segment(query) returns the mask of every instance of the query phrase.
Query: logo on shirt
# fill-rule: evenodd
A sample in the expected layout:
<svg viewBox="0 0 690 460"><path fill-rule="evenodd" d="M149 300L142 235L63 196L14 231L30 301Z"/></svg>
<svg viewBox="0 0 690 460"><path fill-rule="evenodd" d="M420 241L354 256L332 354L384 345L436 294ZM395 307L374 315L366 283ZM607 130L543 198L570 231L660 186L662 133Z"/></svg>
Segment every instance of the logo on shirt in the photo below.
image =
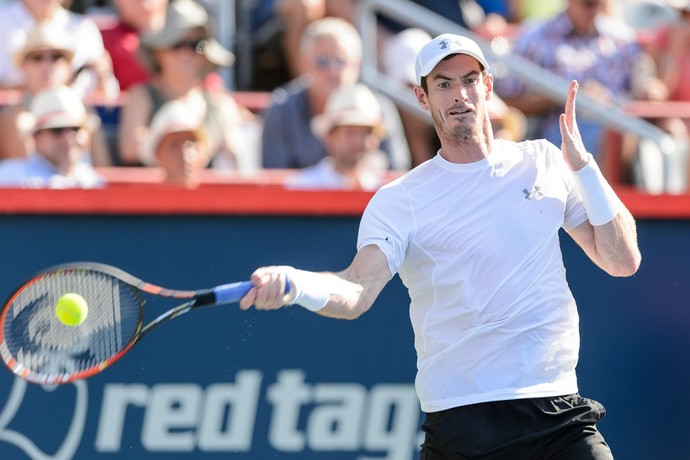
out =
<svg viewBox="0 0 690 460"><path fill-rule="evenodd" d="M543 193L540 188L539 186L534 186L532 190L530 191L526 188L522 191L525 195L525 199L529 200L536 199L543 197Z"/></svg>

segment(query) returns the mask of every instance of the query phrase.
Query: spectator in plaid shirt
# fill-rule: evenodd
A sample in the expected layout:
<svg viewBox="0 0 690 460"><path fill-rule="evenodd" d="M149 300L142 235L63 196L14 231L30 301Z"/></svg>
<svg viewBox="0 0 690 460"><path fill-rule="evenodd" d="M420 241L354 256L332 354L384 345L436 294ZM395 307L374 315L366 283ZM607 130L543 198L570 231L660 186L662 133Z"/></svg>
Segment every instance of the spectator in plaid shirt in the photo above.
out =
<svg viewBox="0 0 690 460"><path fill-rule="evenodd" d="M582 90L603 103L619 101L628 98L647 100L665 99L666 88L656 76L654 67L637 42L634 32L626 25L610 15L610 0L567 0L565 9L552 19L536 25L525 23L515 40L512 52L525 58L567 79L579 81ZM519 109L532 118L531 136L542 137L560 146L561 136L557 117L562 111L562 103L532 89L512 75L497 80L496 91L508 104ZM595 158L599 157L604 128L600 122L583 113L578 118L579 129L586 148Z"/></svg>

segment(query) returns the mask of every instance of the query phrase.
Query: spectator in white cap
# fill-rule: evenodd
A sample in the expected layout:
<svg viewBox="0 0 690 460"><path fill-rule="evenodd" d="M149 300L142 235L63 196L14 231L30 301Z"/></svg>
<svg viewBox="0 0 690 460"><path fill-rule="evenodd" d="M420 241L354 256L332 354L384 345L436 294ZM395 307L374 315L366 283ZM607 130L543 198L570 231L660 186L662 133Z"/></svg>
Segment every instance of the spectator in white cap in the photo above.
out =
<svg viewBox="0 0 690 460"><path fill-rule="evenodd" d="M32 131L36 150L26 158L9 159L0 162L0 186L7 187L40 188L96 188L104 185L103 179L92 167L88 150L90 134L99 127L100 121L97 116L88 113L79 95L70 87L63 86L39 92L31 101L31 112L33 119Z"/></svg>
<svg viewBox="0 0 690 460"><path fill-rule="evenodd" d="M385 155L379 148L386 131L379 103L375 95L364 85L359 84L337 89L329 96L324 112L312 119L311 128L315 135L322 140L329 155L315 165L300 170L288 179L287 185L292 188L327 189L346 189L375 190L382 185L387 163Z"/></svg>
<svg viewBox="0 0 690 460"><path fill-rule="evenodd" d="M142 36L140 41L139 54L152 73L150 81L130 87L128 97L122 108L118 135L119 159L122 164L137 165L142 142L146 139L151 120L164 103L178 99L193 99L201 106L210 135L209 142L213 156L212 161L214 167L241 170L245 157L258 155L253 146L246 142L239 131L247 124L260 125L261 120L245 108L240 106L223 86L208 86L205 77L216 68L233 65L234 55L217 41L212 19L202 5L192 0L177 0L169 3L166 14L165 24L162 29Z"/></svg>
<svg viewBox="0 0 690 460"><path fill-rule="evenodd" d="M175 100L165 104L156 114L152 121L148 136L142 145L140 157L143 164L149 166L158 166L164 171L164 182L171 185L194 189L200 185L202 173L208 166L210 159L208 136L202 113L183 100Z"/></svg>
<svg viewBox="0 0 690 460"><path fill-rule="evenodd" d="M559 238L562 227L595 263L612 276L631 276L641 264L634 219L605 180L591 155L583 147L575 118L576 81L571 82L564 111L561 116L562 150L544 140L518 142L495 139L487 107L494 88L488 64L477 44L465 37L444 34L428 42L418 54L414 90L419 105L431 114L441 146L438 155L376 191L363 214L358 232L357 253L349 267L337 272L314 272L283 265L259 267L250 277L254 286L240 302L240 308L277 309L294 303L328 318L356 319L368 311L389 280L397 273L410 293L409 315L414 330L417 359L416 389L425 415L420 460L559 458L585 460L612 460L611 451L595 425L606 413L598 402L579 396L576 372L579 350L578 312L566 279Z"/></svg>

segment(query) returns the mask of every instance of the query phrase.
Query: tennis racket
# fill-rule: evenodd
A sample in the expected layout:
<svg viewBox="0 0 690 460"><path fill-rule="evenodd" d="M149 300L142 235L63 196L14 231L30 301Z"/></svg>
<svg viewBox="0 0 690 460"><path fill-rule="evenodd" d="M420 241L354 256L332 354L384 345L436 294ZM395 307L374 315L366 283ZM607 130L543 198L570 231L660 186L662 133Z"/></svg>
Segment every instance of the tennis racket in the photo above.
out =
<svg viewBox="0 0 690 460"><path fill-rule="evenodd" d="M83 262L60 265L46 269L17 288L6 301L0 314L0 356L13 373L31 382L45 384L61 384L92 376L107 368L129 351L133 345L158 326L189 311L208 306L237 302L252 288L251 282L247 281L223 285L208 289L193 291L171 290L145 282L117 268L100 263ZM67 293L77 293L85 299L88 306L88 314L81 324L69 326L60 321L56 315L55 308L58 298ZM166 311L144 327L144 294L165 298L184 300L182 304Z"/></svg>

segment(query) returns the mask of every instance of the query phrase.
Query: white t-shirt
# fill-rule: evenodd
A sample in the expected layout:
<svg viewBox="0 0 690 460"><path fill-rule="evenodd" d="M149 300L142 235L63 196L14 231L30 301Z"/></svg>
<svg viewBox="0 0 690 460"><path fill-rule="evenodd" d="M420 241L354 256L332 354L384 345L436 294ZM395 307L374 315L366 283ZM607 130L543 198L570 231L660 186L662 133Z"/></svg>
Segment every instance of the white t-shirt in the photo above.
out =
<svg viewBox="0 0 690 460"><path fill-rule="evenodd" d="M328 157L321 160L314 165L302 169L286 179L286 187L294 189L328 189L341 190L352 189L356 187L348 178L344 176L335 169L332 159ZM377 189L384 183L381 175L363 168L358 177L360 187L364 190L372 191Z"/></svg>
<svg viewBox="0 0 690 460"><path fill-rule="evenodd" d="M558 233L561 227L568 230L582 223L587 217L570 171L559 149L543 140L518 143L495 140L491 156L481 161L468 164L453 164L438 155L378 191L368 205L361 221L357 248L375 244L385 253L392 274L398 273L411 297L410 313L418 359L416 386L422 409L428 413L481 402L562 395L577 392L576 369L579 350L578 312L566 280Z"/></svg>

